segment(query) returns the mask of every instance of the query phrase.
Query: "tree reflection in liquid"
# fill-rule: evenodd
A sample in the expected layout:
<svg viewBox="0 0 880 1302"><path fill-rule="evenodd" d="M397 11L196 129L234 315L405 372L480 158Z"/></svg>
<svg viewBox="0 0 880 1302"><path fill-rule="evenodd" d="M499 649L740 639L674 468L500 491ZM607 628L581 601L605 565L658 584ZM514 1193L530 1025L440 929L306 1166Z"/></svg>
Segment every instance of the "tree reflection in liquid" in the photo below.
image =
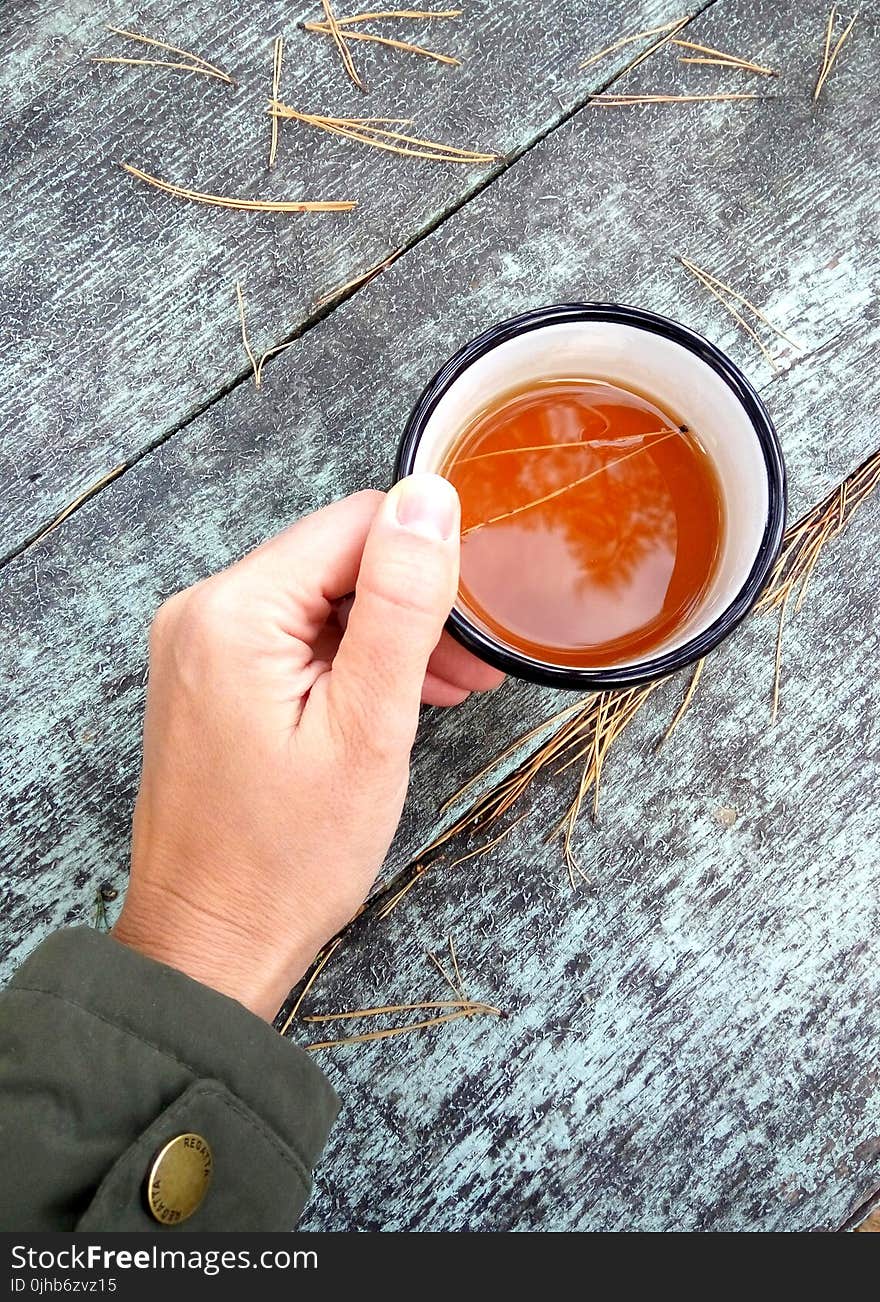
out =
<svg viewBox="0 0 880 1302"><path fill-rule="evenodd" d="M657 439L658 431L678 430L677 424L647 399L608 383L577 381L548 383L508 397L498 408L480 417L464 435L444 472L461 495L463 516L461 599L478 620L506 642L550 662L590 666L649 652L683 621L699 600L713 573L723 528L720 493L714 469L692 432Z"/></svg>

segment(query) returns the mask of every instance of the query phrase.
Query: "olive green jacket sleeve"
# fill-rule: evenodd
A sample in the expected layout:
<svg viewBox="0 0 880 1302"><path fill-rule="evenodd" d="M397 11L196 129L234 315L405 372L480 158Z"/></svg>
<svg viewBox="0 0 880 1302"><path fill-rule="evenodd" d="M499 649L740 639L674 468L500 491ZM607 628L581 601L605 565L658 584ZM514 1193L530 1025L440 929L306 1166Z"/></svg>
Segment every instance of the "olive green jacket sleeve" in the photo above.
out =
<svg viewBox="0 0 880 1302"><path fill-rule="evenodd" d="M93 930L77 928L52 935L29 958L0 997L0 1230L156 1231L173 1235L192 1230L291 1230L309 1194L312 1170L338 1109L337 1097L313 1061L239 1004ZM183 1223L162 1228L150 1214L144 1195L147 1176L157 1152L172 1138L191 1132L204 1138L213 1155L213 1173L199 1208Z"/></svg>

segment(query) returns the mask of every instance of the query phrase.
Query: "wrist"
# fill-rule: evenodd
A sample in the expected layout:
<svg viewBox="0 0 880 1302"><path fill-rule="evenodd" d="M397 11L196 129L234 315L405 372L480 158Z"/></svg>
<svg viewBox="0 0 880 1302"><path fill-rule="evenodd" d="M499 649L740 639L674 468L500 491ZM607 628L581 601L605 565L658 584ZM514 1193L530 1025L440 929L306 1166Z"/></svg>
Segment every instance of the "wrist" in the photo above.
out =
<svg viewBox="0 0 880 1302"><path fill-rule="evenodd" d="M207 916L178 898L166 901L160 910L131 892L112 931L114 939L149 958L178 970L198 982L234 999L263 1020L271 1021L291 989L307 969L314 955L307 945L288 943L280 945L214 915Z"/></svg>

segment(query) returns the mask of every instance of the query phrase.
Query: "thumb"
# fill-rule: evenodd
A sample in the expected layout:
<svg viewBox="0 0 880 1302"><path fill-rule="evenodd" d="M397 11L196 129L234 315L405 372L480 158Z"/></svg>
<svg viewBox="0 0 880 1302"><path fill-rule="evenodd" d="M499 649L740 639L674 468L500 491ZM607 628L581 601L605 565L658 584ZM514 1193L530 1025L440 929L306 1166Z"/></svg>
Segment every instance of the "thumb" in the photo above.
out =
<svg viewBox="0 0 880 1302"><path fill-rule="evenodd" d="M422 687L429 657L436 646L457 592L460 542L460 508L457 493L449 482L435 474L418 473L398 482L386 496L367 537L346 630L333 663L330 686L332 706L341 727L374 738L381 735L388 745L411 746L416 731Z"/></svg>

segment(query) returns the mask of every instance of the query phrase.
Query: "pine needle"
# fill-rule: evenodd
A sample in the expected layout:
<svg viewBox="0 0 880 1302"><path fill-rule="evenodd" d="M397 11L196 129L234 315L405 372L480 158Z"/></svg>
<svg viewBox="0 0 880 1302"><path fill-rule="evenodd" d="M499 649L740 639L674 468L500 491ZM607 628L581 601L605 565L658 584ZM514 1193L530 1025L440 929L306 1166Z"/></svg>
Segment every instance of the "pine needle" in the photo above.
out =
<svg viewBox="0 0 880 1302"><path fill-rule="evenodd" d="M423 56L446 65L460 66L461 62L457 57L439 53L411 43L374 34L358 32L346 31L343 36L346 41L357 40L378 43L397 50ZM303 29L310 32L324 34L332 36L332 32L328 25L319 23L305 23Z"/></svg>
<svg viewBox="0 0 880 1302"><path fill-rule="evenodd" d="M116 27L111 25L107 25L107 30L118 36L177 55L210 72L231 84L236 84L232 78L224 71L199 55L156 38L152 38L133 31Z"/></svg>
<svg viewBox="0 0 880 1302"><path fill-rule="evenodd" d="M278 1034L284 1036L295 1018L300 1007L318 977L341 944L343 937L338 935L319 956L303 988L295 1002L293 1007Z"/></svg>
<svg viewBox="0 0 880 1302"><path fill-rule="evenodd" d="M445 1023L486 1013L489 1009L481 1005L472 1005L447 1014L402 1026L383 1029L343 1038L307 1044L303 1047L309 1051L316 1051L348 1044L363 1043L389 1038L409 1032L428 1029Z"/></svg>
<svg viewBox="0 0 880 1302"><path fill-rule="evenodd" d="M242 343L254 374L256 388L260 389L261 378L260 374L261 368L253 351L249 341L246 324L245 308L242 290L239 282L236 282L235 287L241 334Z"/></svg>
<svg viewBox="0 0 880 1302"><path fill-rule="evenodd" d="M453 1010L418 1022L304 1046L312 1051L350 1043L362 1043L391 1037L398 1034L424 1029L464 1017L482 1015L507 1016L500 1009L486 1003L470 1000L464 993L464 987L453 938L450 934L447 941L455 978L451 977L437 956L430 951L426 951L427 956L437 969L456 997L450 1000L437 1000L379 1006L305 1017L305 1022L314 1023L392 1015L400 1012Z"/></svg>
<svg viewBox="0 0 880 1302"><path fill-rule="evenodd" d="M831 49L831 42L836 15L836 6L833 6L829 17L823 53L823 60L813 96L814 101L818 100L819 95L831 71L843 45L849 36L858 16L858 12L854 15L838 40L832 52Z"/></svg>
<svg viewBox="0 0 880 1302"><path fill-rule="evenodd" d="M284 45L282 34L275 37L273 52L272 99L276 101L279 97ZM279 125L279 119L273 115L271 121L271 130L270 149L267 169L272 170L275 164L278 143Z"/></svg>
<svg viewBox="0 0 880 1302"><path fill-rule="evenodd" d="M775 724L778 716L780 692L781 663L783 632L788 600L784 600L780 607L774 662L774 670L771 715L771 724Z"/></svg>
<svg viewBox="0 0 880 1302"><path fill-rule="evenodd" d="M607 106L622 106L646 104L721 102L766 99L771 97L754 92L744 92L734 93L720 92L707 94L654 94L632 95L598 94L590 96L589 103Z"/></svg>
<svg viewBox="0 0 880 1302"><path fill-rule="evenodd" d="M448 937L448 946L457 984L457 988L464 998L464 987L459 966L453 938L451 934Z"/></svg>
<svg viewBox="0 0 880 1302"><path fill-rule="evenodd" d="M405 250L401 248L393 252L381 262L375 264L366 271L319 297L314 304L318 309L335 301L351 291L365 285L376 276L390 267Z"/></svg>
<svg viewBox="0 0 880 1302"><path fill-rule="evenodd" d="M725 293L739 301L780 338L801 352L801 345L795 341L784 331L769 320L762 310L742 294L705 269L699 266L689 259L679 255L679 262L694 274L703 277Z"/></svg>
<svg viewBox="0 0 880 1302"><path fill-rule="evenodd" d="M353 201L288 201L254 200L209 194L188 189L163 180L127 163L119 163L123 170L159 190L172 196L206 205L244 211L251 211L285 213L351 211L357 204Z"/></svg>
<svg viewBox="0 0 880 1302"><path fill-rule="evenodd" d="M625 46L630 46L639 40L647 40L649 36L658 36L665 31L671 33L674 26L677 30L681 25L681 21L677 18L671 22L664 22L662 27L649 27L630 36L623 36L613 44L597 51L582 62L581 68L590 68L590 64L596 64L607 55L611 55Z"/></svg>
<svg viewBox="0 0 880 1302"><path fill-rule="evenodd" d="M457 458L455 462L456 467L482 460L520 454L569 449L589 450L598 446L617 446L630 441L635 437L650 437L647 433L643 435L630 435L609 439L585 439L537 445L517 446L489 451L462 458ZM650 433L661 434L663 430Z"/></svg>
<svg viewBox="0 0 880 1302"><path fill-rule="evenodd" d="M802 518L786 531L781 550L764 592L756 606L757 611L778 609L799 590L795 611L802 607L805 587L826 544L840 535L862 505L880 486L880 450L878 450Z"/></svg>
<svg viewBox="0 0 880 1302"><path fill-rule="evenodd" d="M651 435L658 434L662 435L649 444L643 445L607 464L594 469L583 476L537 499L468 527L461 532L462 539L477 530L509 519L543 504L577 488L607 471L614 469L637 455L674 437L682 437L678 429L667 432L652 430Z"/></svg>
<svg viewBox="0 0 880 1302"><path fill-rule="evenodd" d="M465 12L460 9L439 11L425 10L396 10L372 12L366 12L347 17L338 17L337 21L340 27L371 21L394 19L423 19L430 20L459 18Z"/></svg>
<svg viewBox="0 0 880 1302"><path fill-rule="evenodd" d="M344 36L341 30L330 0L321 0L328 28L342 59L343 64L348 75L354 84L362 91L366 92L366 87L356 70Z"/></svg>
<svg viewBox="0 0 880 1302"><path fill-rule="evenodd" d="M377 915L380 920L384 920L401 902L427 870L428 864L417 863L413 871L413 875L408 882L391 897L379 910Z"/></svg>
<svg viewBox="0 0 880 1302"><path fill-rule="evenodd" d="M780 374L780 368L776 360L766 347L755 330L713 284L708 275L687 260L679 256L678 260L685 266L722 305L756 344L775 375Z"/></svg>
<svg viewBox="0 0 880 1302"><path fill-rule="evenodd" d="M758 74L776 76L777 74L774 69L717 49L684 39L676 38L671 42L676 46L698 52L701 56L709 56L700 58L686 57L680 58L680 62L720 64L724 66L738 67L743 70Z"/></svg>
<svg viewBox="0 0 880 1302"><path fill-rule="evenodd" d="M507 838L514 829L527 816L523 813L498 835L487 843L470 852L450 862L449 867L453 868L474 858L483 857Z"/></svg>
<svg viewBox="0 0 880 1302"><path fill-rule="evenodd" d="M86 489L76 498L61 510L48 524L31 539L27 546L32 547L41 541L58 527L65 520L112 481L125 471L128 463L121 463L109 471Z"/></svg>
<svg viewBox="0 0 880 1302"><path fill-rule="evenodd" d="M677 729L691 704L704 669L705 656L697 662L684 698L665 732L658 743L657 748L658 753Z"/></svg>
<svg viewBox="0 0 880 1302"><path fill-rule="evenodd" d="M460 986L451 977L437 955L429 950L425 952L428 958L434 965L454 994L459 998L464 999L464 996Z"/></svg>
<svg viewBox="0 0 880 1302"><path fill-rule="evenodd" d="M232 78L221 72L196 64L181 62L152 59L144 59L119 56L91 56L90 62L119 65L156 67L195 73L219 79L230 85L236 85Z"/></svg>
<svg viewBox="0 0 880 1302"><path fill-rule="evenodd" d="M425 1001L414 1003L389 1005L324 1014L305 1015L301 1020L306 1023L324 1023L337 1020L357 1019L374 1016L388 1015L399 1012L426 1011L447 1008L456 1008L479 1009L487 1012L500 1013L500 1010L484 1004L463 998L452 1000Z"/></svg>
<svg viewBox="0 0 880 1302"><path fill-rule="evenodd" d="M375 124L378 120L335 118L322 115L303 113L272 99L268 111L279 117L291 118L327 132L396 154L442 162L469 164L497 162L499 155L439 143L393 131Z"/></svg>

